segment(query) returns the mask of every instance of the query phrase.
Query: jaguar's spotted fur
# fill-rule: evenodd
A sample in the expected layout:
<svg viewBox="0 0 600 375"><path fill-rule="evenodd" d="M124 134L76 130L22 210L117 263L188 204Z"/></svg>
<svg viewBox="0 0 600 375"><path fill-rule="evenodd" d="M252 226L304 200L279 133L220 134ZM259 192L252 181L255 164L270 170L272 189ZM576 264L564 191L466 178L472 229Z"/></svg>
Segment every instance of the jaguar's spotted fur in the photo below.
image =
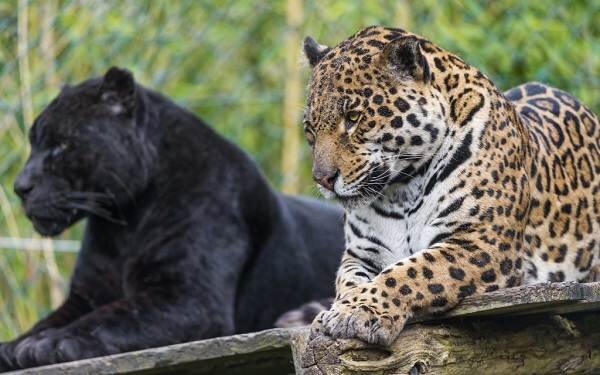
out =
<svg viewBox="0 0 600 375"><path fill-rule="evenodd" d="M335 197L346 206L346 249L337 277L337 297L331 309L317 317L315 324L334 337L356 337L372 343L388 344L397 337L409 316L446 310L467 296L526 283L586 279L600 260L600 127L596 115L569 94L539 83L527 83L503 94L485 75L456 56L418 36L399 29L368 27L331 49L306 38L305 52L313 68L304 123L307 138L313 149L313 173L326 195Z"/></svg>

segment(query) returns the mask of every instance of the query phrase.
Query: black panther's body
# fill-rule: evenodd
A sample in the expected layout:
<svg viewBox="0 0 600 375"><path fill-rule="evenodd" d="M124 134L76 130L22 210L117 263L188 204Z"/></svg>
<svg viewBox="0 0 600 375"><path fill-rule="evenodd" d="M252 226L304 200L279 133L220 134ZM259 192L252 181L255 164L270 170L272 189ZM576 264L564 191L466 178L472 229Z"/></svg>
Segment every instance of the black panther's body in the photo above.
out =
<svg viewBox="0 0 600 375"><path fill-rule="evenodd" d="M15 189L22 199L28 216L42 235L56 235L82 217L88 218L80 254L72 277L69 295L64 305L34 326L32 330L14 341L0 345L0 370L28 367L165 345L271 327L280 314L306 301L332 295L334 275L343 246L342 211L317 201L284 196L273 192L254 164L244 152L215 133L197 118L159 94L137 85L128 71L112 68L105 76L65 88L37 119L30 133L32 148L31 156L15 183Z"/></svg>

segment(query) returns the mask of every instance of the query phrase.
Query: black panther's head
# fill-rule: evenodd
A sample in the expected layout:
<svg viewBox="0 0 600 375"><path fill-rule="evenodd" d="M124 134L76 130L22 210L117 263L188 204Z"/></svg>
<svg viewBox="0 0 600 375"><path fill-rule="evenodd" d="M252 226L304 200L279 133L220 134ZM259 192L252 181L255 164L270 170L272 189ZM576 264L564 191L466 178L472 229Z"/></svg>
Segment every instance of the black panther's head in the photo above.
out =
<svg viewBox="0 0 600 375"><path fill-rule="evenodd" d="M111 221L118 220L119 208L131 202L148 185L154 152L139 118L143 112L138 87L129 71L113 67L101 78L90 79L75 86L66 86L60 93L43 111L35 121L30 131L31 155L14 183L14 189L22 200L26 213L40 234L48 236L56 235L87 214L99 216Z"/></svg>

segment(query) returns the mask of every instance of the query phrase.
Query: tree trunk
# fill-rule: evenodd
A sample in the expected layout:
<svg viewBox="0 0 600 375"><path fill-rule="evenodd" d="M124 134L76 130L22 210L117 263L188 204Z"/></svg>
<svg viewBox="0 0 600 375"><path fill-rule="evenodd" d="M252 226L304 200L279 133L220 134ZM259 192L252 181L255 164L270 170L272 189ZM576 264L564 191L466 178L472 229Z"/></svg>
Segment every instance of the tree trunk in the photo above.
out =
<svg viewBox="0 0 600 375"><path fill-rule="evenodd" d="M287 0L286 5L286 16L288 29L286 40L286 73L283 108L283 140L281 164L282 178L282 184L281 188L283 192L291 194L298 193L299 181L298 175L299 173L300 143L301 125L299 119L300 111L302 107L302 94L301 69L299 61L301 48L300 29L302 25L303 13L303 7L302 0Z"/></svg>
<svg viewBox="0 0 600 375"><path fill-rule="evenodd" d="M600 372L600 311L586 314L572 314L568 316L519 316L471 319L440 325L417 324L408 327L389 349L370 347L355 340L335 341L322 337L317 337L309 342L307 349L303 354L301 367L304 375L373 374L506 374L594 374Z"/></svg>
<svg viewBox="0 0 600 375"><path fill-rule="evenodd" d="M542 284L518 287L466 298L459 306L438 317L422 317L411 320L396 342L389 348L370 346L357 340L333 340L324 336L318 336L310 340L305 337L292 337L297 373L308 375L372 374L512 374L600 374L600 291L600 282L586 284L570 283Z"/></svg>

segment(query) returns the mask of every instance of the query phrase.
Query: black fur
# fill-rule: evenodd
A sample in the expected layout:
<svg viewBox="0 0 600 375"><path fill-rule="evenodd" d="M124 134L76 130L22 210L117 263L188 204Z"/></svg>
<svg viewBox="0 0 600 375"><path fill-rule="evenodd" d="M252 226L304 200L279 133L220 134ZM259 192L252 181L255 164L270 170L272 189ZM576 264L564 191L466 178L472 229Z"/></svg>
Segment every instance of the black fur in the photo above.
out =
<svg viewBox="0 0 600 375"><path fill-rule="evenodd" d="M34 326L28 333L11 342L0 345L0 368L4 370L48 364L269 328L280 314L307 301L332 295L334 275L343 247L342 211L315 200L284 196L273 192L254 164L244 152L215 133L199 119L159 94L137 85L128 71L113 68L102 78L91 79L73 87L66 87L38 117L30 133L32 150L29 160L15 183L15 189L22 199L27 214L42 235L56 235L81 218L88 219L81 250L72 278L69 295L64 305Z"/></svg>

